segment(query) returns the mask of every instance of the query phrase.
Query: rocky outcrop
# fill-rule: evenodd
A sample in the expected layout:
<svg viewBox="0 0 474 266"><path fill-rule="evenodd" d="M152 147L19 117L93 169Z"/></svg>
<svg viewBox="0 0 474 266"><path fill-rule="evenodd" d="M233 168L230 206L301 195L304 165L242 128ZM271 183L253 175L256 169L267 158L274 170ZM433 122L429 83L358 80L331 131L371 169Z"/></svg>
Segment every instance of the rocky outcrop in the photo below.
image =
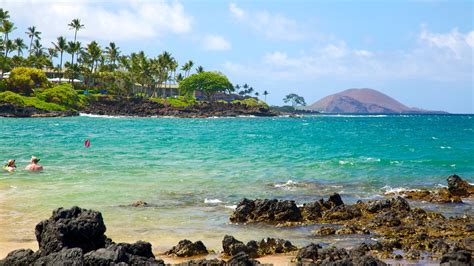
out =
<svg viewBox="0 0 474 266"><path fill-rule="evenodd" d="M207 255L208 253L206 246L200 241L193 242L189 240L185 239L180 241L179 241L178 245L175 246L170 250L165 253L168 255L172 255L180 257L189 257L194 256Z"/></svg>
<svg viewBox="0 0 474 266"><path fill-rule="evenodd" d="M368 250L365 248L356 248L352 251L348 251L345 249L339 249L335 247L322 248L318 245L313 243L299 250L297 255L295 261L297 265L387 265L378 259L367 253Z"/></svg>
<svg viewBox="0 0 474 266"><path fill-rule="evenodd" d="M223 249L223 254L226 256L232 256L236 255L240 253L244 253L253 258L261 257L262 256L276 254L292 252L298 249L289 241L281 239L267 238L260 241L250 241L246 244L236 239L232 236L226 235L222 241Z"/></svg>
<svg viewBox="0 0 474 266"><path fill-rule="evenodd" d="M109 239L105 235L106 228L101 213L96 211L84 209L77 207L73 207L69 209L60 208L54 211L50 218L41 222L36 226L35 231L36 237L39 245L39 249L36 253L29 249L21 249L10 252L5 259L0 260L0 265L114 265L118 264L123 265L164 265L163 260L157 260L153 254L151 244L147 242L141 241L131 244L125 243L114 243Z"/></svg>
<svg viewBox="0 0 474 266"><path fill-rule="evenodd" d="M49 111L36 108L32 106L28 106L22 107L16 106L9 103L0 103L0 117L13 117L17 118L26 117L59 117L76 116L80 114L75 111L70 110L66 111Z"/></svg>
<svg viewBox="0 0 474 266"><path fill-rule="evenodd" d="M440 264L444 266L444 265L449 266L449 265L464 266L462 265L468 266L473 265L472 254L473 253L465 250L459 250L445 255L441 258L440 263Z"/></svg>
<svg viewBox="0 0 474 266"><path fill-rule="evenodd" d="M238 204L236 209L230 218L230 221L234 223L246 223L265 222L269 223L294 222L301 221L302 217L301 212L294 201L284 200L280 201L275 199L271 200L266 199L262 200L259 199L253 200L244 199Z"/></svg>
<svg viewBox="0 0 474 266"><path fill-rule="evenodd" d="M278 114L268 108L254 107L242 104L231 104L220 102L207 103L205 102L185 107L175 107L144 99L110 99L105 97L92 102L81 111L86 113L102 115L125 116L138 116L142 117L157 116L168 116L188 118L204 117L241 116L251 115L256 116L274 116Z"/></svg>
<svg viewBox="0 0 474 266"><path fill-rule="evenodd" d="M39 248L42 253L46 255L50 253L57 252L63 249L75 248L77 247L82 249L84 253L101 248L105 247L106 239L105 233L106 229L101 213L96 211L88 210L77 207L73 207L69 209L60 208L54 211L51 217L47 220L45 220L36 225L35 232L36 238L39 244Z"/></svg>
<svg viewBox="0 0 474 266"><path fill-rule="evenodd" d="M462 203L462 198L474 197L474 186L457 175L453 175L448 177L447 181L448 183L448 188L442 188L435 190L407 190L400 192L387 193L386 195L389 196L399 195L408 199L414 200L418 200L436 203Z"/></svg>

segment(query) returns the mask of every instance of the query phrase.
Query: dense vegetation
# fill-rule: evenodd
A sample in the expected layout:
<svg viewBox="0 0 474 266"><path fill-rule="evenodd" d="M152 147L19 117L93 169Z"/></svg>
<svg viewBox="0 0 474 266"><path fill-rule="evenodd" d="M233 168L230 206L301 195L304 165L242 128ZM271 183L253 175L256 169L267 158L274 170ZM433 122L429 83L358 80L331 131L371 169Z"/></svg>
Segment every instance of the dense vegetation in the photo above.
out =
<svg viewBox="0 0 474 266"><path fill-rule="evenodd" d="M177 107L199 104L194 97L196 90L200 90L207 100L213 102L215 93L237 93L244 103L253 104L252 100L244 100L256 96L255 103L260 94L247 84L234 86L221 72L206 72L202 66L197 66L193 75L194 62L189 60L180 66L171 53L165 51L155 57L149 57L142 51L125 55L115 43L111 41L105 48L95 41L83 45L76 38L85 27L79 19L74 19L67 25L74 34L74 38L70 40L61 35L48 47L44 47L41 41L41 33L36 26L29 27L25 33L29 37L26 41L21 38L11 39L11 34L17 29L11 20L9 12L0 8L0 73L0 101L22 106L29 105L42 109L53 110L79 109L86 103L97 98L99 94L107 94L115 97L124 98L140 97ZM265 99L269 92L264 91ZM54 83L47 80L55 79ZM9 76L3 77L6 72ZM175 84L179 84L179 90Z"/></svg>

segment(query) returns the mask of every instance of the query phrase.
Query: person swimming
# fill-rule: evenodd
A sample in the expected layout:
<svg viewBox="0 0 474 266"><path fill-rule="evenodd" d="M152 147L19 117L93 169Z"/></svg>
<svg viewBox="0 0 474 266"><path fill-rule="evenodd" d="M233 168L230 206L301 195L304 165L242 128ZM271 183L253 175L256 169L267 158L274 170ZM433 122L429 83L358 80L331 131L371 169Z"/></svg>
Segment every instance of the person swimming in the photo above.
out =
<svg viewBox="0 0 474 266"><path fill-rule="evenodd" d="M37 163L41 160L40 159L34 156L31 157L30 163L25 169L29 171L39 171L43 170L43 166L42 166Z"/></svg>
<svg viewBox="0 0 474 266"><path fill-rule="evenodd" d="M3 169L6 171L10 172L14 172L14 171L16 167L15 160L11 160L13 159L9 160L8 160L7 164L3 166Z"/></svg>

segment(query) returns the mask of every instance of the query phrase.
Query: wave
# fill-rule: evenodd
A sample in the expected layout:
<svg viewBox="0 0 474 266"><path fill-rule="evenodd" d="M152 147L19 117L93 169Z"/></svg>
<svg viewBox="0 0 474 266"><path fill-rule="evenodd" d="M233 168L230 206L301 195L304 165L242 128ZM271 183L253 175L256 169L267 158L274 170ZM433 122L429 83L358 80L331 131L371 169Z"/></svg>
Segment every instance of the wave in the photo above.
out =
<svg viewBox="0 0 474 266"><path fill-rule="evenodd" d="M300 184L291 180L289 180L285 183L275 184L274 187L277 188L281 188L289 190L293 189L299 186L300 186Z"/></svg>
<svg viewBox="0 0 474 266"><path fill-rule="evenodd" d="M237 208L237 205L226 205L223 207L234 210Z"/></svg>
<svg viewBox="0 0 474 266"><path fill-rule="evenodd" d="M384 194L384 195L393 194L402 194L403 192L410 191L421 191L420 189L416 189L404 187L392 187L387 185L381 188L381 189L385 191Z"/></svg>
<svg viewBox="0 0 474 266"><path fill-rule="evenodd" d="M204 203L209 204L215 204L222 203L222 201L218 199L209 199L205 198Z"/></svg>
<svg viewBox="0 0 474 266"><path fill-rule="evenodd" d="M103 115L91 114L83 113L79 113L79 116L85 117L96 118L114 118L112 119L120 118L124 118L135 117L133 116L117 116Z"/></svg>
<svg viewBox="0 0 474 266"><path fill-rule="evenodd" d="M453 147L447 146L440 146L441 149L450 149Z"/></svg>

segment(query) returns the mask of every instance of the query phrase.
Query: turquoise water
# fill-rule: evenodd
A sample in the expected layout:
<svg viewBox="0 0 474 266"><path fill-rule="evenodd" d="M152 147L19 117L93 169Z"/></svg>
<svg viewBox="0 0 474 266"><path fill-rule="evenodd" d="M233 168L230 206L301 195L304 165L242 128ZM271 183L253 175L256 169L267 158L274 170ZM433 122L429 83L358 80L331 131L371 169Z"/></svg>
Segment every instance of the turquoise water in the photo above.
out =
<svg viewBox="0 0 474 266"><path fill-rule="evenodd" d="M255 239L266 236L283 237L301 244L315 239L309 238L310 227L280 229L264 226L243 226L227 224L233 206L243 197L293 199L299 204L318 199L334 192L340 193L345 201L379 198L387 191L399 188L415 188L445 185L447 176L456 173L474 183L474 116L408 116L320 116L299 118L233 118L199 119L132 118L83 117L32 119L18 119L0 118L0 160L16 159L19 170L13 174L0 173L0 247L4 249L17 245L34 245L34 224L48 217L54 208L77 205L102 211L107 227L107 234L117 241L148 240L159 251L169 248L181 239L203 240L208 247L218 250L224 234L230 233L243 240ZM40 157L46 171L39 173L28 173L22 169L32 155ZM464 205L452 205L449 209L459 213L472 213L472 202ZM139 199L154 205L150 208L122 207ZM91 147L86 149L83 143L85 139L91 139ZM333 239L342 243L347 240Z"/></svg>

